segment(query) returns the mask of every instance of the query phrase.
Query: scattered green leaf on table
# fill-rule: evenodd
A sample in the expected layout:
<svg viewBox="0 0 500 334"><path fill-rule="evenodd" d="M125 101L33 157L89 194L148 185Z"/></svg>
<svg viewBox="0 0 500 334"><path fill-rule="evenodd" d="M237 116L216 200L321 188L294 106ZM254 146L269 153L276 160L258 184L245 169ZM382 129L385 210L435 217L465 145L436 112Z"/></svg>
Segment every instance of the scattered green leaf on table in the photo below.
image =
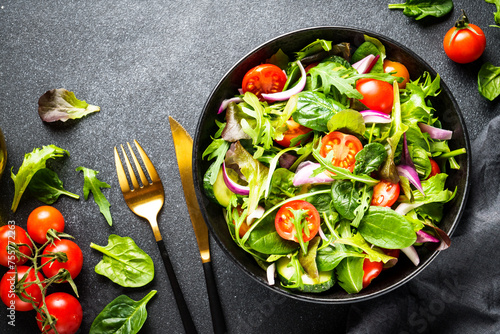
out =
<svg viewBox="0 0 500 334"><path fill-rule="evenodd" d="M28 186L31 180L38 170L45 168L47 160L68 155L69 155L69 152L54 145L48 145L41 148L36 148L30 153L25 154L23 162L16 175L11 168L11 177L14 182L15 188L14 198L11 209L14 213L16 211L21 198Z"/></svg>
<svg viewBox="0 0 500 334"><path fill-rule="evenodd" d="M91 190L94 200L99 207L101 212L104 216L109 225L112 226L112 219L111 214L109 209L110 203L102 193L100 189L103 188L110 188L110 185L104 182L99 180L97 177L98 172L94 170L88 168L82 167L78 167L75 171L83 171L84 179L84 185L83 189L84 199L88 200L89 193Z"/></svg>
<svg viewBox="0 0 500 334"><path fill-rule="evenodd" d="M53 204L59 197L61 195L65 195L75 199L79 199L79 195L72 193L64 189L63 184L59 177L57 173L47 167L42 169L38 170L32 178L28 186L28 190L32 196L36 198L46 204L49 205Z"/></svg>
<svg viewBox="0 0 500 334"><path fill-rule="evenodd" d="M496 6L497 11L495 12L494 13L494 19L498 26L491 25L489 26L498 27L500 28L500 0L485 0L487 4L488 3L495 4Z"/></svg>
<svg viewBox="0 0 500 334"><path fill-rule="evenodd" d="M108 304L99 314L94 320L89 331L90 334L109 334L113 333L122 334L137 334L147 319L147 313L146 306L149 301L158 291L153 290L142 299L138 301L135 301L125 295L121 295Z"/></svg>
<svg viewBox="0 0 500 334"><path fill-rule="evenodd" d="M478 89L481 95L487 99L492 101L500 95L500 67L497 67L488 62L486 62L481 68L478 73Z"/></svg>
<svg viewBox="0 0 500 334"><path fill-rule="evenodd" d="M408 0L404 3L396 4L389 4L388 7L390 9L403 9L403 14L409 17L414 17L416 21L428 16L441 17L451 12L454 6L452 0Z"/></svg>
<svg viewBox="0 0 500 334"><path fill-rule="evenodd" d="M108 240L108 245L104 247L91 243L90 247L103 253L103 259L96 265L95 269L96 273L107 277L114 282L124 287L140 287L149 283L154 277L154 265L150 256L137 246L135 242L129 237L121 237L117 235L111 234Z"/></svg>
<svg viewBox="0 0 500 334"><path fill-rule="evenodd" d="M38 112L41 119L46 122L62 121L64 122L70 119L77 119L85 116L91 113L100 111L100 107L88 104L86 101L77 99L74 93L62 88L49 90L39 98L38 105Z"/></svg>

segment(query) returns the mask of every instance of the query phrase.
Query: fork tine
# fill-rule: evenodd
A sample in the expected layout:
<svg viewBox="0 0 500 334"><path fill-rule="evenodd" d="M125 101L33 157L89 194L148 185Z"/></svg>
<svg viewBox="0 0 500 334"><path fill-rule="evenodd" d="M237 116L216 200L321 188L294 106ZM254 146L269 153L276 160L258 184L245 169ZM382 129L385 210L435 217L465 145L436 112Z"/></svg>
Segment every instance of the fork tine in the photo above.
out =
<svg viewBox="0 0 500 334"><path fill-rule="evenodd" d="M114 152L115 164L118 178L121 189L123 193L129 192L130 191L130 187L128 183L126 175L117 150L116 145L114 148Z"/></svg>
<svg viewBox="0 0 500 334"><path fill-rule="evenodd" d="M132 149L131 145L127 142L127 144L128 148L133 160L137 171L138 171L141 181L143 185L148 185L149 183L143 170L133 150Z"/></svg>
<svg viewBox="0 0 500 334"><path fill-rule="evenodd" d="M160 178L154 166L149 158L143 149L135 139L134 142L136 146L143 161L147 171L153 183L154 182L161 182Z"/></svg>
<svg viewBox="0 0 500 334"><path fill-rule="evenodd" d="M122 152L124 156L127 169L129 173L130 178L132 182L134 190L135 189L139 189L140 187L136 176L133 170L128 157L123 147L123 145L120 145L121 147Z"/></svg>

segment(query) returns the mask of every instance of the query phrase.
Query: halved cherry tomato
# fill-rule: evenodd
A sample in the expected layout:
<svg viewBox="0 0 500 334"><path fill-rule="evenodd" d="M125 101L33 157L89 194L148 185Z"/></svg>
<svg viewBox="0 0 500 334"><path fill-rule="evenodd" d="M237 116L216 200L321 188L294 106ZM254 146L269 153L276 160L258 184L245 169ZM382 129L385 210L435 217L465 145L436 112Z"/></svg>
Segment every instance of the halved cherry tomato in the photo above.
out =
<svg viewBox="0 0 500 334"><path fill-rule="evenodd" d="M429 178L437 174L441 173L440 168L436 161L432 159L429 159L431 164L431 173L429 174Z"/></svg>
<svg viewBox="0 0 500 334"><path fill-rule="evenodd" d="M320 63L318 62L314 62L310 64L305 68L305 72L308 73L310 69L318 65Z"/></svg>
<svg viewBox="0 0 500 334"><path fill-rule="evenodd" d="M16 274L15 269L11 269L5 273L0 282L0 296L5 305L9 307L12 305L16 311L28 311L33 310L33 306L30 302L26 302L20 299L15 293L13 288ZM36 305L42 301L42 292L37 284L29 284L27 283L36 281L33 267L29 272L26 278L25 284L23 284L25 291L22 295L28 299L32 298ZM17 266L17 277L19 282L25 275L30 267L26 266ZM37 275L40 281L44 280L43 276L39 271Z"/></svg>
<svg viewBox="0 0 500 334"><path fill-rule="evenodd" d="M288 129L284 134L284 136L282 140L276 140L276 142L280 145L284 147L290 147L291 143L291 141L295 138L300 135L303 135L313 130L297 123L291 117L286 123L286 125ZM300 141L296 144L296 145L300 144Z"/></svg>
<svg viewBox="0 0 500 334"><path fill-rule="evenodd" d="M18 259L14 253L15 252L8 252L7 248L10 243L23 244L32 245L32 244L28 237L26 231L22 227L15 225L8 224L0 227L0 265L8 267L12 265L21 265L25 263L28 259L24 257ZM21 253L31 256L32 250L26 246L22 246L18 249L20 249Z"/></svg>
<svg viewBox="0 0 500 334"><path fill-rule="evenodd" d="M315 237L319 230L320 224L320 217L318 212L312 204L306 201L300 200L295 200L285 204L279 209L275 219L275 225L277 233L284 239L299 242L296 229L293 220L295 216L294 210L305 210L306 212L305 218L306 222L305 227L308 231L302 230L302 238L305 243Z"/></svg>
<svg viewBox="0 0 500 334"><path fill-rule="evenodd" d="M53 316L56 320L55 327L59 334L75 334L80 327L83 316L82 308L80 303L76 297L64 292L56 292L45 297L45 304L48 310L49 314ZM54 334L53 330L48 331L49 327L47 326L42 330L42 325L43 325L40 313L37 313L38 326L41 331L47 331L48 334Z"/></svg>
<svg viewBox="0 0 500 334"><path fill-rule="evenodd" d="M337 131L334 131L322 138L322 144L320 151L321 156L326 157L331 151L335 152L331 163L335 166L345 168L352 172L354 168L355 160L355 155L364 147L358 138L352 135L348 135Z"/></svg>
<svg viewBox="0 0 500 334"><path fill-rule="evenodd" d="M27 222L27 229L30 236L34 241L40 244L44 244L47 240L46 235L47 231L51 228L59 232L64 232L65 223L64 218L59 210L51 206L40 206L32 211L29 216Z"/></svg>
<svg viewBox="0 0 500 334"><path fill-rule="evenodd" d="M393 89L392 85L387 82L374 79L365 78L361 79L356 82L356 88L364 97L359 101L370 109L383 112L387 114L391 114L393 105Z"/></svg>
<svg viewBox="0 0 500 334"><path fill-rule="evenodd" d="M469 63L478 59L484 52L486 45L486 39L483 31L476 25L470 23L464 11L462 17L456 21L455 26L448 30L448 31L445 35L443 42L444 51L450 59L458 63L464 64L465 63Z"/></svg>
<svg viewBox="0 0 500 334"><path fill-rule="evenodd" d="M70 273L72 279L78 276L82 268L83 262L83 257L82 252L79 246L74 242L70 240L66 239L62 239L56 240L53 243L46 246L42 254L45 255L52 253L61 252L66 253L68 259L67 262L60 262L57 260L49 264L45 265L51 258L45 257L42 258L41 263L43 267L43 271L45 275L49 278L57 274L60 269L67 269Z"/></svg>
<svg viewBox="0 0 500 334"><path fill-rule="evenodd" d="M372 280L378 276L382 271L383 267L383 263L382 261L374 262L371 261L367 258L365 258L363 264L363 272L364 270L363 279L363 288L365 288L370 284Z"/></svg>
<svg viewBox="0 0 500 334"><path fill-rule="evenodd" d="M238 230L240 238L244 238L243 237L249 229L250 227L246 222L246 218L245 218L240 226L239 230ZM239 217L240 215L240 218L244 211L241 206L242 205L238 205L234 210L237 210ZM233 219L233 224L235 224L235 222Z"/></svg>
<svg viewBox="0 0 500 334"><path fill-rule="evenodd" d="M261 93L276 93L282 91L287 79L286 75L278 66L271 64L261 64L248 71L245 75L242 82L242 87L243 93L247 92L251 92L261 99L262 97Z"/></svg>
<svg viewBox="0 0 500 334"><path fill-rule="evenodd" d="M398 198L400 193L400 187L399 182L395 184L385 180L381 180L378 184L374 185L373 194L371 205L375 206L388 207L392 206Z"/></svg>
<svg viewBox="0 0 500 334"><path fill-rule="evenodd" d="M396 72L392 74L392 75L396 77L401 77L405 79L402 82L398 83L398 85L400 89L404 89L406 85L407 82L409 82L410 76L408 70L405 65L402 64L402 63L385 59L383 63L383 68L385 73Z"/></svg>

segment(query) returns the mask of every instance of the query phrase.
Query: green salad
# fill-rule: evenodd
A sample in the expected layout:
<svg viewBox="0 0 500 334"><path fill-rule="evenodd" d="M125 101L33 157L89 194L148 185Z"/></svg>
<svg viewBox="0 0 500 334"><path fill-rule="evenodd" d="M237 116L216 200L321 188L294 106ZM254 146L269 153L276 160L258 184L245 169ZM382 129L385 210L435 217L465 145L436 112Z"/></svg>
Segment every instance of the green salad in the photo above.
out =
<svg viewBox="0 0 500 334"><path fill-rule="evenodd" d="M450 243L448 236L438 226L443 216L443 205L454 198L455 189L446 189L447 170L460 168L454 157L465 152L465 148L451 151L448 144L454 132L443 128L431 103L432 98L440 94L440 77L427 73L412 81L405 65L387 58L384 45L377 39L365 35L365 41L353 51L349 43L336 44L326 40L317 40L289 56L280 50L270 58L250 69L243 78L241 90L222 103L216 123L218 129L202 156L212 162L203 179L205 194L222 207L230 234L236 243L253 257L266 272L269 283L304 292L319 293L338 285L348 293L357 293L368 286L382 271L395 265L402 251L415 265L419 264L418 247L434 242L434 248L445 249Z"/></svg>

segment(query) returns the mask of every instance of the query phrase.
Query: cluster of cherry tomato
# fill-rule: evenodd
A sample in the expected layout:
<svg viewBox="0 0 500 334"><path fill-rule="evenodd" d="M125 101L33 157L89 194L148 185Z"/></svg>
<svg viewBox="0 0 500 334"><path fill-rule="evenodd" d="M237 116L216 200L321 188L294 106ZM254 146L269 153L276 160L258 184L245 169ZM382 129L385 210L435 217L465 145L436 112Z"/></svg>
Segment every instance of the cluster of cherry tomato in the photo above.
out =
<svg viewBox="0 0 500 334"><path fill-rule="evenodd" d="M17 270L17 279L20 280L27 275L24 285L23 297L33 300L34 304L40 308L43 297L43 293L38 284L32 284L38 280L44 288L45 277L49 279L58 274L59 270L64 269L68 270L72 279L76 278L82 269L83 257L80 247L73 241L66 239L55 239L52 243L47 243L47 231L51 229L63 233L65 225L64 218L60 211L50 206L41 206L32 211L28 218L27 225L27 231L21 227L13 224L8 224L0 227L0 264L9 268L0 281L0 298L8 308L17 311L30 311L34 309L33 304L22 300L14 291L15 274ZM56 328L59 334L74 334L80 326L82 319L82 310L80 302L73 295L63 292L55 292L45 296L45 305L48 311L56 320ZM44 245L39 266L42 268L43 274L39 271L35 273L34 268L24 265L29 259L25 257L17 257L6 247L11 243L33 245L31 240L40 245ZM64 262L55 261L51 263L47 263L51 258L44 256L58 252L64 252L68 260ZM33 257L33 247L21 246L18 250L29 257ZM38 327L42 330L42 318L39 312L37 318Z"/></svg>

